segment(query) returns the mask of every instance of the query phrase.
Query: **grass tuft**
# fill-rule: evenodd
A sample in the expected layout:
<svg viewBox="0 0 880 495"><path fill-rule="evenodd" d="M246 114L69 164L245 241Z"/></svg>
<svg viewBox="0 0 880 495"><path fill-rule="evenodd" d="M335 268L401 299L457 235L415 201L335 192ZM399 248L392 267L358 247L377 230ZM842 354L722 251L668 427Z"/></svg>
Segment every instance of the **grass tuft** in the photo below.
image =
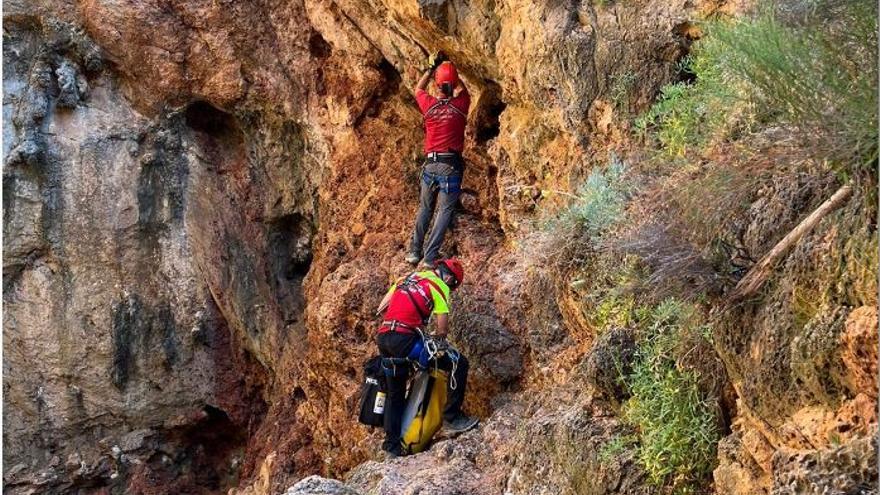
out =
<svg viewBox="0 0 880 495"><path fill-rule="evenodd" d="M625 434L617 434L611 438L611 440L603 446L599 452L598 458L603 464L607 464L627 451L637 444L638 439L635 435Z"/></svg>

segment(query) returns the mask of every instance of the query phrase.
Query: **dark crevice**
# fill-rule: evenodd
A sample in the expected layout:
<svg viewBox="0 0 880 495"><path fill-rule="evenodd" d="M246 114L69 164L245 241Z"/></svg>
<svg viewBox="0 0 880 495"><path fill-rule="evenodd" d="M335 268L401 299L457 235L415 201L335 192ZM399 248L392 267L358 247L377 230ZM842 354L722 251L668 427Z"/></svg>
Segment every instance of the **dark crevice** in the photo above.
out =
<svg viewBox="0 0 880 495"><path fill-rule="evenodd" d="M237 127L233 116L203 101L196 101L188 106L185 111L185 119L187 126L197 131L205 133L214 137L223 137L234 131Z"/></svg>
<svg viewBox="0 0 880 495"><path fill-rule="evenodd" d="M315 30L309 38L309 51L312 56L316 58L323 59L329 58L332 53L332 46Z"/></svg>
<svg viewBox="0 0 880 495"><path fill-rule="evenodd" d="M137 196L138 200L138 226L143 232L155 234L173 224L182 222L186 206L186 186L189 173L187 161L179 156L179 142L169 142L163 139L158 139L152 145L141 161L141 168L138 178Z"/></svg>
<svg viewBox="0 0 880 495"><path fill-rule="evenodd" d="M353 127L357 127L363 119L367 117L372 118L378 116L383 103L387 101L398 92L401 81L401 76L397 70L387 59L383 59L377 67L381 77L381 84L371 100L366 106L364 110L354 121Z"/></svg>
<svg viewBox="0 0 880 495"><path fill-rule="evenodd" d="M206 404L199 413L199 419L184 426L163 431L148 442L154 451L144 463L128 467L126 493L158 494L163 493L202 493L206 491L223 492L237 483L239 464L230 461L236 454L240 455L247 438L247 430L234 422L225 410Z"/></svg>
<svg viewBox="0 0 880 495"><path fill-rule="evenodd" d="M296 401L303 401L307 399L307 395L302 387L296 386L298 387L295 387L293 392L293 396Z"/></svg>
<svg viewBox="0 0 880 495"><path fill-rule="evenodd" d="M182 114L182 123L189 132L184 134L186 140L196 145L200 150L199 157L203 158L204 166L210 171L223 174L242 166L245 160L245 136L243 130L249 128L247 121L242 124L238 117L223 111L204 101L195 101L189 105Z"/></svg>
<svg viewBox="0 0 880 495"><path fill-rule="evenodd" d="M124 391L128 384L140 369L149 369L147 363L157 350L162 353L162 367L170 373L179 360L178 326L170 306L167 302L162 302L156 307L145 304L138 294L129 294L111 307L111 334L113 345L113 359L110 371L111 382L119 390Z"/></svg>
<svg viewBox="0 0 880 495"><path fill-rule="evenodd" d="M125 390L134 369L134 363L137 341L144 341L144 335L149 332L149 318L143 304L138 296L132 295L117 303L112 309L112 326L113 358L110 373L112 383L118 390Z"/></svg>
<svg viewBox="0 0 880 495"><path fill-rule="evenodd" d="M685 21L675 25L672 30L673 35L678 42L680 49L679 56L675 65L675 70L674 81L689 84L696 82L696 75L692 70L689 63L689 56L693 42L699 39L701 33L698 27L689 22Z"/></svg>
<svg viewBox="0 0 880 495"><path fill-rule="evenodd" d="M285 323L297 323L301 318L305 303L302 291L302 283L309 270L312 260L311 246L314 229L310 221L301 214L297 213L283 216L268 223L268 256L271 272L270 277Z"/></svg>
<svg viewBox="0 0 880 495"><path fill-rule="evenodd" d="M496 82L487 80L476 109L474 119L475 139L478 145L485 145L488 141L497 137L500 131L500 116L506 108L506 104L502 101L502 89Z"/></svg>

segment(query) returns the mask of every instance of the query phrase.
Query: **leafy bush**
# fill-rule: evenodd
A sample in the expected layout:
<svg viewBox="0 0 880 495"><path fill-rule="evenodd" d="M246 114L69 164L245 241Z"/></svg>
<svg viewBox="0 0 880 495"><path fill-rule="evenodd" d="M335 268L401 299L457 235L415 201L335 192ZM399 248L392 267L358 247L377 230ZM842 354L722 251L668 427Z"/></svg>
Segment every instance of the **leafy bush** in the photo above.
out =
<svg viewBox="0 0 880 495"><path fill-rule="evenodd" d="M662 88L659 99L646 114L635 121L634 125L637 132L644 134L653 129L656 137L667 154L671 156L682 156L693 147L703 145L711 136L718 134L728 120L730 109L745 106L737 105L734 95L714 76L701 71L696 83L691 85L681 82L668 85Z"/></svg>
<svg viewBox="0 0 880 495"><path fill-rule="evenodd" d="M624 327L629 325L633 319L634 305L635 303L632 295L625 295L611 294L610 296L603 299L596 307L592 314L591 320L597 331L603 331L613 327Z"/></svg>
<svg viewBox="0 0 880 495"><path fill-rule="evenodd" d="M687 493L704 481L714 467L716 446L720 436L717 425L715 400L704 396L699 388L696 372L680 368L676 357L682 354L678 348L686 332L704 333L697 321L695 311L689 306L675 300L667 300L656 307L638 353L638 357L628 380L632 396L624 408L624 418L639 430L639 442L637 458L648 474L651 481L658 485L671 485L677 493Z"/></svg>
<svg viewBox="0 0 880 495"><path fill-rule="evenodd" d="M625 164L615 156L612 156L609 165L604 169L595 168L589 175L583 185L579 188L572 204L563 217L572 220L576 226L581 227L590 238L597 239L604 232L622 219L628 195L628 187L624 179L626 168Z"/></svg>
<svg viewBox="0 0 880 495"><path fill-rule="evenodd" d="M627 71L622 73L612 76L609 91L611 101L618 110L622 112L628 112L629 93L633 87L637 80L635 73Z"/></svg>
<svg viewBox="0 0 880 495"><path fill-rule="evenodd" d="M536 255L544 259L545 263L560 273L571 275L573 271L579 271L595 259L604 235L615 226L622 222L631 187L626 176L627 168L624 162L612 155L608 166L604 168L594 167L575 194L559 191L542 191L543 195L559 194L568 198L569 206L551 218L545 218L539 225L541 230L547 237L544 251ZM575 279L570 282L575 286L583 286L583 280Z"/></svg>
<svg viewBox="0 0 880 495"><path fill-rule="evenodd" d="M764 9L754 17L709 23L704 38L697 43L688 67L697 78L694 84L675 83L663 89L660 99L648 113L637 122L636 129L653 130L666 152L672 155L682 155L691 147L704 144L712 138L758 123L780 123L801 130L822 156L843 163L855 162L855 167L868 165L877 158L877 7L874 1L817 0L808 8L788 11L778 8Z"/></svg>

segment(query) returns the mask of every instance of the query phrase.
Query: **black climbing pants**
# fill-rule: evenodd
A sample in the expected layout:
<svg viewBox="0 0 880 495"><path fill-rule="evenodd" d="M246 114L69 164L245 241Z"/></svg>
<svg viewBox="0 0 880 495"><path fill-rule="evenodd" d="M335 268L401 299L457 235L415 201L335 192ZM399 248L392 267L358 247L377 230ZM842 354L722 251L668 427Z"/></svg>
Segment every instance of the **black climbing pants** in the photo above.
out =
<svg viewBox="0 0 880 495"><path fill-rule="evenodd" d="M386 377L387 391L384 414L384 426L386 437L383 446L383 450L400 453L401 445L401 438L402 418L406 401L406 389L410 371L408 366L399 367L394 377ZM444 419L451 421L461 414L466 390L469 365L468 361L464 356L460 356L454 374L447 383L447 402L444 412ZM416 342L420 337L416 334L408 334L396 332L380 333L377 339L380 354L384 357L406 357ZM452 361L447 355L437 361L438 367L448 372L452 372ZM453 382L457 385L455 389L451 389Z"/></svg>
<svg viewBox="0 0 880 495"><path fill-rule="evenodd" d="M445 234L453 219L460 195L461 179L462 174L449 164L438 162L425 164L420 183L420 205L417 215L409 251L418 255L423 255L423 259L429 264L438 261ZM434 218L433 226L423 252L423 245L433 216ZM437 205L437 211L435 217L435 205ZM436 204L439 195L439 205Z"/></svg>

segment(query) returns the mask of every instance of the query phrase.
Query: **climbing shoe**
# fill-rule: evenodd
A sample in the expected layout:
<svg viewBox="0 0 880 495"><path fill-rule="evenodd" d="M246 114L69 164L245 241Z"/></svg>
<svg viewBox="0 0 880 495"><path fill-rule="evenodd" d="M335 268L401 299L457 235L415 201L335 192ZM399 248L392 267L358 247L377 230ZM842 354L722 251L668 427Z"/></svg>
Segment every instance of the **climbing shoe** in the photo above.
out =
<svg viewBox="0 0 880 495"><path fill-rule="evenodd" d="M413 252L409 252L404 258L405 262L411 265L416 265L421 260L421 256L418 254Z"/></svg>
<svg viewBox="0 0 880 495"><path fill-rule="evenodd" d="M471 430L479 424L479 419L471 417L462 414L451 421L443 420L443 433L447 436L459 434Z"/></svg>

